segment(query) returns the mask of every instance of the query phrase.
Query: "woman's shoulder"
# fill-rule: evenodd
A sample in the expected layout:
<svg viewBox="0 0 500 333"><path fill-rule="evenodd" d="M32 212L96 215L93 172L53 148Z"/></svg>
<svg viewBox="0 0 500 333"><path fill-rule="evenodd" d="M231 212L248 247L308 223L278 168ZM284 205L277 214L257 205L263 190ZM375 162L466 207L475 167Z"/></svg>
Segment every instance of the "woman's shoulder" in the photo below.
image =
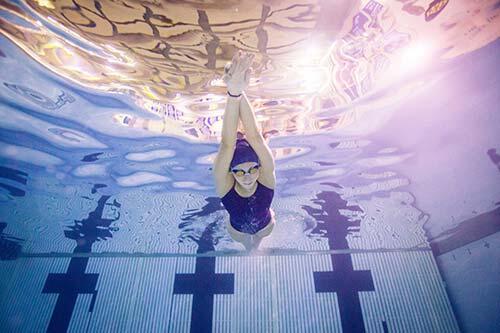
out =
<svg viewBox="0 0 500 333"><path fill-rule="evenodd" d="M227 197L229 193L233 190L233 187L235 183L234 177L230 177L234 179L231 180L233 181L229 180L228 181L222 190L218 194L221 199L223 199Z"/></svg>
<svg viewBox="0 0 500 333"><path fill-rule="evenodd" d="M258 179L258 182L267 188L271 190L274 190L275 186L275 181L274 177L266 177L262 175L260 175Z"/></svg>
<svg viewBox="0 0 500 333"><path fill-rule="evenodd" d="M260 185L266 189L273 191L274 191L274 184L270 184L264 180L260 179L259 178L258 182Z"/></svg>

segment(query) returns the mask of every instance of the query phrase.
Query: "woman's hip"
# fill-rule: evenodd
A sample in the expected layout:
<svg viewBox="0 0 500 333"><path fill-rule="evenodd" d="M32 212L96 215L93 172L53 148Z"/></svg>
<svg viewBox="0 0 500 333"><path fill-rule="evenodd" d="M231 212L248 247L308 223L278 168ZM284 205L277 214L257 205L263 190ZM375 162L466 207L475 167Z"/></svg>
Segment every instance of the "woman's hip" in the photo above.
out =
<svg viewBox="0 0 500 333"><path fill-rule="evenodd" d="M269 223L261 229L259 230L255 233L248 233L242 232L234 228L231 224L229 220L230 219L226 220L226 224L228 231L235 240L246 238L249 236L253 236L260 237L260 238L268 236L272 231L274 227L275 223L274 213L271 209L271 218Z"/></svg>

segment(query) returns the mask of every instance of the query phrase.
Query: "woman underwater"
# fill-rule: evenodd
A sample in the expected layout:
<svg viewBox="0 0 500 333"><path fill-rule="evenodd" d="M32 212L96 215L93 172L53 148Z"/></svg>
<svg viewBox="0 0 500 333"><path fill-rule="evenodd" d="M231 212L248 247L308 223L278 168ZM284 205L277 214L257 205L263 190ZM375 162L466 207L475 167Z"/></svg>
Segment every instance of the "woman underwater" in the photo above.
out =
<svg viewBox="0 0 500 333"><path fill-rule="evenodd" d="M250 67L254 55L242 54L240 50L225 67L225 72L223 79L227 86L227 99L223 122L221 143L214 164L214 174L217 193L230 216L227 226L228 231L233 239L243 244L247 250L257 249L262 239L270 234L275 224L274 212L270 208L274 194L275 182L275 166L273 156L266 142L258 129L255 116L246 96L243 91L248 85L251 71ZM244 139L242 133L237 131L240 119L246 132Z"/></svg>

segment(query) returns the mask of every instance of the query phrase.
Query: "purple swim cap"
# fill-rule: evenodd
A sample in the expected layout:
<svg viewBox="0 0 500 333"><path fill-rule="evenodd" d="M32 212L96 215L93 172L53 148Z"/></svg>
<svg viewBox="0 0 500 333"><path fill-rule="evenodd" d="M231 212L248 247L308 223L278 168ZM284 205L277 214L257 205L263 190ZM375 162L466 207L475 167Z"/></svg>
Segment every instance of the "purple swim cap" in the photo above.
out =
<svg viewBox="0 0 500 333"><path fill-rule="evenodd" d="M230 169L239 164L247 162L253 162L260 163L257 155L246 139L242 138L238 138L236 141L235 149L232 161L231 159Z"/></svg>

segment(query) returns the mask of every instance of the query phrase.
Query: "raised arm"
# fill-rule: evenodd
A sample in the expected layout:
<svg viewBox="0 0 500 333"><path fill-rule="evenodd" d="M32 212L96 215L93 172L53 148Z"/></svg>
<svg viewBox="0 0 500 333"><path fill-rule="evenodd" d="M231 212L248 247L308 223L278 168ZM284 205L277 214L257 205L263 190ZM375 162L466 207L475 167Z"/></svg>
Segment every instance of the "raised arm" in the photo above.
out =
<svg viewBox="0 0 500 333"><path fill-rule="evenodd" d="M262 137L261 133L258 127L257 121L253 111L246 94L243 93L240 102L240 118L245 129L246 137L249 138L256 138L260 136Z"/></svg>
<svg viewBox="0 0 500 333"><path fill-rule="evenodd" d="M259 137L263 139L261 134L258 128L257 122L253 111L246 95L242 88L241 92L241 96L239 108L239 115L242 122L247 140L251 144L250 140L255 140ZM247 55L249 60L247 69L245 73L245 78L246 86L249 82L251 71L250 66L253 59L253 55ZM255 147L251 146L255 151Z"/></svg>
<svg viewBox="0 0 500 333"><path fill-rule="evenodd" d="M247 72L253 57L248 55L241 56L240 52L233 57L232 62L227 65L225 69L225 73L223 78L226 83L228 90L228 96L224 113L220 147L214 162L214 175L217 193L222 197L230 188L234 179L229 172L230 163L233 157L236 140L239 117L240 97L231 97L241 95L243 90L248 83L248 76Z"/></svg>
<svg viewBox="0 0 500 333"><path fill-rule="evenodd" d="M248 85L250 72L249 67L253 59L253 55L247 54L242 54L240 50L233 58L232 61L225 66L223 79L227 86L227 91L228 95L223 123L221 143L227 145L234 147L237 136L237 130L239 118L239 99L241 98L244 88Z"/></svg>
<svg viewBox="0 0 500 333"><path fill-rule="evenodd" d="M261 169L259 179L266 187L274 188L275 184L275 165L273 156L271 151L259 130L255 116L251 106L245 94L244 93L240 101L240 110L239 115L245 129L246 137L247 140L258 156L261 164Z"/></svg>
<svg viewBox="0 0 500 333"><path fill-rule="evenodd" d="M238 98L231 97L228 95L225 108L223 119L223 123L221 135L221 146L228 146L234 149L235 144L237 136L237 131L239 119L239 114L240 102Z"/></svg>

